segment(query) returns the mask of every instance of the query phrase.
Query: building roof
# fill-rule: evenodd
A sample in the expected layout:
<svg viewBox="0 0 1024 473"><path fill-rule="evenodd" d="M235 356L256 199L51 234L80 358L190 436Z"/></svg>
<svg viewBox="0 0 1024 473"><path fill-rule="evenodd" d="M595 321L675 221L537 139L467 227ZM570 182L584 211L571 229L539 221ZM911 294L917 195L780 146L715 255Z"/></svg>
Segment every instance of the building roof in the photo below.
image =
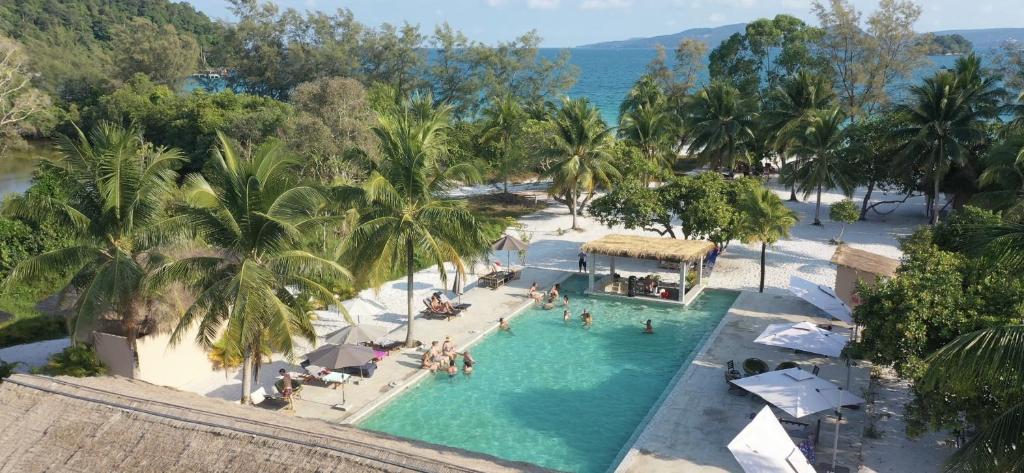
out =
<svg viewBox="0 0 1024 473"><path fill-rule="evenodd" d="M836 250L831 260L834 264L881 276L892 277L895 275L900 263L899 260L887 257L863 250L853 248L842 243Z"/></svg>
<svg viewBox="0 0 1024 473"><path fill-rule="evenodd" d="M582 248L583 252L605 255L675 262L688 261L694 261L704 256L715 248L714 243L704 240L692 240L669 238L614 234L610 234L598 239L585 243Z"/></svg>
<svg viewBox="0 0 1024 473"><path fill-rule="evenodd" d="M85 378L49 377L17 374L0 383L0 457L5 471L44 471L55 470L85 472L131 471L248 472L347 472L360 473L393 472L548 471L530 464L506 461L478 453L399 438L314 419L298 418L279 412L244 406L137 381L113 377Z"/></svg>

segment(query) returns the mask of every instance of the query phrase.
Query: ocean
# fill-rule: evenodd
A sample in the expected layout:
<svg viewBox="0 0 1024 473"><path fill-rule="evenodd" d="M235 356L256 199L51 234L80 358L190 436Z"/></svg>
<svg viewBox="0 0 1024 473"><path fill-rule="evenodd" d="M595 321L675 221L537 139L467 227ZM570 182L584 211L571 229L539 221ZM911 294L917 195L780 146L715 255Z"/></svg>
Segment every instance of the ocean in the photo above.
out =
<svg viewBox="0 0 1024 473"><path fill-rule="evenodd" d="M644 74L646 67L656 56L656 51L652 49L570 49L571 63L579 69L576 82L567 93L572 97L586 97L600 109L606 122L613 125L617 122L618 108L619 104L632 85ZM951 67L956 60L955 56L931 56L928 64L915 72L914 79L922 77L941 67ZM540 56L551 59L555 58L563 50L559 49L540 49ZM191 90L199 86L197 82L190 80L186 85L186 90ZM673 57L669 53L668 62L670 68L673 63ZM705 83L707 79L706 74L701 79L701 83Z"/></svg>

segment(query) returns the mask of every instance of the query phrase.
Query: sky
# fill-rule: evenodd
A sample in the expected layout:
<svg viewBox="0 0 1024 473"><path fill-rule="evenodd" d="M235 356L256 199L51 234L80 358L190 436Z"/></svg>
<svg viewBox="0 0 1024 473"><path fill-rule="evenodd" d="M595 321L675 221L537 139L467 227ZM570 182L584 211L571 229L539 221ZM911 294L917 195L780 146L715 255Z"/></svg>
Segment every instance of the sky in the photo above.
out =
<svg viewBox="0 0 1024 473"><path fill-rule="evenodd" d="M811 0L274 0L282 7L331 11L341 8L349 8L360 22L374 26L384 23L400 24L404 22L419 24L425 33L432 32L435 25L447 22L472 39L490 44L511 39L533 28L540 33L546 47L570 47L589 43L674 33L690 28L719 26L787 13L815 23L810 11ZM917 31L1024 26L1024 11L1019 0L918 0L924 10L916 27ZM215 18L231 20L227 0L187 0L198 9ZM877 4L877 0L851 0L861 11L872 11Z"/></svg>

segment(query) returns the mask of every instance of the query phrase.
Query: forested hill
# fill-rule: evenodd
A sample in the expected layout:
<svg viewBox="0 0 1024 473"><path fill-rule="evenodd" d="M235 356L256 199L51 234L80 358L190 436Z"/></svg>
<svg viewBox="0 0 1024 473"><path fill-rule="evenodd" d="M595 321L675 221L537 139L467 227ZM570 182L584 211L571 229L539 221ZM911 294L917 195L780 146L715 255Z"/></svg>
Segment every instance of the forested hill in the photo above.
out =
<svg viewBox="0 0 1024 473"><path fill-rule="evenodd" d="M40 76L36 82L46 91L69 100L87 95L89 90L98 87L112 76L111 71L114 67L112 55L119 33L143 28L133 21L144 18L157 27L153 35L169 40L195 42L200 51L215 53L204 55L208 64L217 65L221 60L217 53L216 43L223 37L223 27L185 2L178 3L165 0L5 0L0 3L0 36L11 37L23 45L33 62L32 67ZM172 28L177 35L170 34Z"/></svg>

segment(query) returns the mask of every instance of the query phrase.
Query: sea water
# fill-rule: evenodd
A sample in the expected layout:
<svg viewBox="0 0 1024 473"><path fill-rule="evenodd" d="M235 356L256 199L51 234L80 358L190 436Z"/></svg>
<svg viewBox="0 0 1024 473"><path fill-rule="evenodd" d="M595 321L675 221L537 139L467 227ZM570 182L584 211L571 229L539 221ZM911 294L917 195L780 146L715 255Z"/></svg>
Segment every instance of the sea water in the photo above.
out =
<svg viewBox="0 0 1024 473"><path fill-rule="evenodd" d="M597 296L583 296L587 277L573 276L562 284L564 294L569 294L572 319L563 323L561 301L555 309L530 308L511 320L512 331L492 333L470 350L477 363L471 377L461 373L453 378L440 372L424 380L361 422L361 427L404 437L490 454L504 459L524 461L563 471L596 472L606 471L682 366L688 361L729 309L737 294L730 291L707 291L688 307ZM585 307L594 315L593 327L583 328L579 315ZM642 333L644 322L651 318L656 332L652 335ZM471 312L469 316L489 317Z"/></svg>

